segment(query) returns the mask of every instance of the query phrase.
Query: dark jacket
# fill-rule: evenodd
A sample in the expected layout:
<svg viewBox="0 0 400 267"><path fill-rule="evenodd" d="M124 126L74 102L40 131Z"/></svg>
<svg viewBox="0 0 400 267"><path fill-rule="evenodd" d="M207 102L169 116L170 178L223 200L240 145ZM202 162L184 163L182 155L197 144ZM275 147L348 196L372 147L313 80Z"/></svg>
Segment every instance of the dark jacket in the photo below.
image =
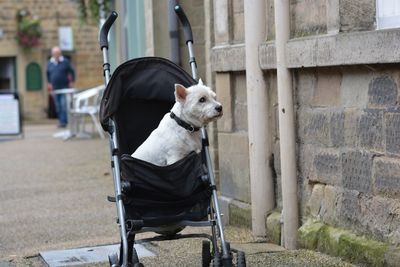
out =
<svg viewBox="0 0 400 267"><path fill-rule="evenodd" d="M69 86L70 80L73 81L75 80L75 73L73 68L69 61L65 58L62 57L58 63L53 59L50 59L48 63L47 70L47 80L53 87L53 89L59 89L68 88Z"/></svg>

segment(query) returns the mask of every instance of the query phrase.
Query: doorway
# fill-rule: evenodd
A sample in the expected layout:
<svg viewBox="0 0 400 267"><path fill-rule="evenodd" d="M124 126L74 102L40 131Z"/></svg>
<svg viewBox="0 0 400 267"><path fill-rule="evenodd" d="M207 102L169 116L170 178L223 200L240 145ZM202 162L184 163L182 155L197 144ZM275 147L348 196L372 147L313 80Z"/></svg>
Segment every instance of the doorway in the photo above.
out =
<svg viewBox="0 0 400 267"><path fill-rule="evenodd" d="M16 68L16 58L14 57L0 57L0 92L16 92L17 90Z"/></svg>

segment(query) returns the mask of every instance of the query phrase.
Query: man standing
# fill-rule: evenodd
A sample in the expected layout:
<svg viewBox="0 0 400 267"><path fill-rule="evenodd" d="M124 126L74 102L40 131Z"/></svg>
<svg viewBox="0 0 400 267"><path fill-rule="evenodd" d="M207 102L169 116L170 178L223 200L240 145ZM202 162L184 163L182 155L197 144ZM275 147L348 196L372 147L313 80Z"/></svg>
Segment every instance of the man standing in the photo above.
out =
<svg viewBox="0 0 400 267"><path fill-rule="evenodd" d="M67 59L63 57L61 51L59 47L53 47L51 52L52 56L48 63L47 70L47 75L48 89L50 93L54 90L69 88L72 88L75 80L75 73L73 67ZM59 121L59 127L64 128L67 126L67 111L66 94L55 94L55 104L58 117Z"/></svg>

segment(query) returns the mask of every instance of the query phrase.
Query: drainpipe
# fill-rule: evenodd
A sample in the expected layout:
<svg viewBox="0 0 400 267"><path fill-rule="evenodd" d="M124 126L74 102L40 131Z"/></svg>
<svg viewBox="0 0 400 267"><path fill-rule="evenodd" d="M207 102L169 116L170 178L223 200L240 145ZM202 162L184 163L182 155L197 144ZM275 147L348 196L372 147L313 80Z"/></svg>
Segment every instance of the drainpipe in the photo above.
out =
<svg viewBox="0 0 400 267"><path fill-rule="evenodd" d="M179 43L179 39L178 24L177 17L175 12L174 9L178 1L174 0L170 0L168 3L168 18L169 26L170 48L170 60L175 63L179 65L180 63Z"/></svg>
<svg viewBox="0 0 400 267"><path fill-rule="evenodd" d="M297 249L298 214L297 187L296 162L296 154L294 110L293 102L292 81L291 73L286 64L286 45L290 37L290 17L289 0L275 0L275 30L276 40L277 72L278 102L279 113L281 167L283 218L283 238L284 242L283 246L288 249Z"/></svg>
<svg viewBox="0 0 400 267"><path fill-rule="evenodd" d="M244 3L245 27L246 78L247 94L248 122L249 150L250 176L251 201L252 213L252 231L254 236L262 237L266 235L265 222L267 213L274 208L274 190L272 176L272 171L269 163L271 159L271 153L270 138L271 130L269 108L268 92L262 71L259 62L259 45L265 41L266 31L265 4L265 0L246 0Z"/></svg>

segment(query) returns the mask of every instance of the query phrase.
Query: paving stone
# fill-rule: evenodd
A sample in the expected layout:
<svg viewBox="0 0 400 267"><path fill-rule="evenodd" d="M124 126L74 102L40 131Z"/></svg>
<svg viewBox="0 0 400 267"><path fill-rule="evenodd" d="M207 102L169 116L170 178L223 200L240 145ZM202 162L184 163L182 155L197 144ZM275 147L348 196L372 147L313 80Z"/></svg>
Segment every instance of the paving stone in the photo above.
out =
<svg viewBox="0 0 400 267"><path fill-rule="evenodd" d="M376 13L375 6L375 1L365 0L341 0L340 3L340 30L341 32L373 30L375 29L375 17Z"/></svg>
<svg viewBox="0 0 400 267"><path fill-rule="evenodd" d="M397 90L397 86L391 77L387 76L381 76L371 81L368 91L369 99L369 107L375 107L392 106L397 103L397 98L398 94Z"/></svg>
<svg viewBox="0 0 400 267"><path fill-rule="evenodd" d="M358 199L359 193L359 192L352 190L345 190L340 194L339 198L338 213L343 224L347 225L351 225L355 222L357 222L357 217L360 213L360 208Z"/></svg>
<svg viewBox="0 0 400 267"><path fill-rule="evenodd" d="M338 193L338 188L334 186L328 185L326 185L324 189L324 198L322 203L321 212L321 217L325 222L333 224L337 223L338 219L337 217Z"/></svg>
<svg viewBox="0 0 400 267"><path fill-rule="evenodd" d="M325 1L313 0L299 0L295 1L291 1L291 10L294 10L290 13L292 14L291 19L292 23L291 32L291 36L298 37L320 34L326 33L326 5Z"/></svg>
<svg viewBox="0 0 400 267"><path fill-rule="evenodd" d="M372 167L372 157L369 153L358 151L350 151L342 153L342 171L343 187L347 189L354 190L361 192L370 192L372 187L371 177Z"/></svg>
<svg viewBox="0 0 400 267"><path fill-rule="evenodd" d="M221 180L220 190L223 195L245 202L250 202L250 179L248 155L248 139L247 134L230 134L218 133L218 139L219 151L224 151L224 156L219 157L219 167Z"/></svg>
<svg viewBox="0 0 400 267"><path fill-rule="evenodd" d="M335 147L341 147L344 145L345 141L345 126L344 128L345 120L345 116L344 112L335 112L331 114L330 123L330 130L331 144Z"/></svg>
<svg viewBox="0 0 400 267"><path fill-rule="evenodd" d="M343 75L341 87L341 103L343 107L348 108L354 108L363 109L367 108L368 102L368 90L371 79L371 73L361 69L357 68L347 68L343 71ZM335 0L333 1L339 1Z"/></svg>
<svg viewBox="0 0 400 267"><path fill-rule="evenodd" d="M359 129L359 123L362 112L360 110L356 109L346 109L345 111L344 128L344 138L345 146L349 148L357 148L359 145L359 137L358 139L359 132L358 127Z"/></svg>
<svg viewBox="0 0 400 267"><path fill-rule="evenodd" d="M304 133L304 142L309 143L320 144L324 146L329 146L330 141L329 138L329 133L330 129L329 124L329 116L327 113L319 111L309 111L305 118Z"/></svg>
<svg viewBox="0 0 400 267"><path fill-rule="evenodd" d="M359 121L358 134L361 147L367 149L377 151L384 151L383 136L383 113L379 111L373 110L366 110L361 116Z"/></svg>
<svg viewBox="0 0 400 267"><path fill-rule="evenodd" d="M315 178L310 178L311 180L326 184L335 185L339 183L339 179L341 176L341 162L339 153L322 152L316 155L315 155L313 164L316 172Z"/></svg>
<svg viewBox="0 0 400 267"><path fill-rule="evenodd" d="M315 184L313 187L312 192L307 204L308 213L314 217L320 216L321 206L324 196L324 190L325 186L321 184Z"/></svg>
<svg viewBox="0 0 400 267"><path fill-rule="evenodd" d="M322 69L317 71L317 82L316 87L314 93L312 105L318 107L335 107L340 104L341 88L342 76L341 72L335 69Z"/></svg>
<svg viewBox="0 0 400 267"><path fill-rule="evenodd" d="M385 116L385 129L386 147L386 151L390 153L400 154L400 114L398 113L386 113Z"/></svg>
<svg viewBox="0 0 400 267"><path fill-rule="evenodd" d="M398 197L400 196L400 160L398 159L383 157L385 158L377 158L374 162L374 166L373 170L374 176L374 188L377 193L385 195L385 196Z"/></svg>
<svg viewBox="0 0 400 267"><path fill-rule="evenodd" d="M216 91L218 100L223 106L224 114L221 119L217 121L218 126L218 130L224 132L231 132L233 128L233 121L232 114L233 116L232 107L232 96L231 77L230 73L216 73Z"/></svg>

